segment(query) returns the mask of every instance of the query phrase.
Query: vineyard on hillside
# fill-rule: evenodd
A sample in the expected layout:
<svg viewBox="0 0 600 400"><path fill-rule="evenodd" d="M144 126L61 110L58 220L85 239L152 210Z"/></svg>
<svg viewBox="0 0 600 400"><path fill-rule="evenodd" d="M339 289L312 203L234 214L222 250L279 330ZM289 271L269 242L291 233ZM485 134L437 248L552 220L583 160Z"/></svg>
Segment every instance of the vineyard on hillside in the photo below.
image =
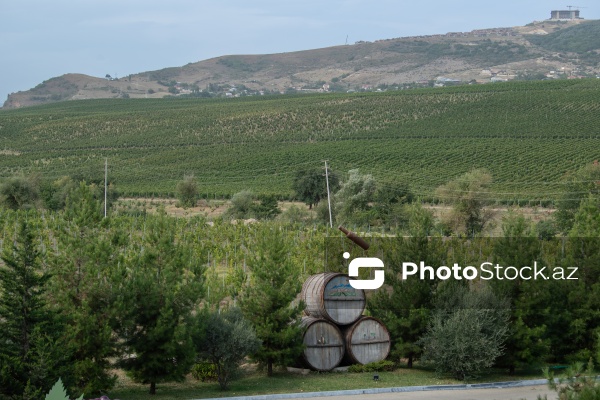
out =
<svg viewBox="0 0 600 400"><path fill-rule="evenodd" d="M548 82L524 82L385 92L229 99L93 100L66 102L45 106L0 112L0 181L18 174L38 174L43 179L54 180L66 175L100 180L104 171L104 159L108 158L110 178L124 195L163 196L172 194L178 181L186 174L195 174L203 197L227 196L244 189L286 197L292 195L291 182L297 169L321 166L326 158L333 170L342 173L354 168L373 175L381 183L407 182L416 195L431 199L436 187L474 168L486 167L494 177L490 198L499 201L554 201L563 190L564 177L599 158L600 80L564 80Z"/></svg>

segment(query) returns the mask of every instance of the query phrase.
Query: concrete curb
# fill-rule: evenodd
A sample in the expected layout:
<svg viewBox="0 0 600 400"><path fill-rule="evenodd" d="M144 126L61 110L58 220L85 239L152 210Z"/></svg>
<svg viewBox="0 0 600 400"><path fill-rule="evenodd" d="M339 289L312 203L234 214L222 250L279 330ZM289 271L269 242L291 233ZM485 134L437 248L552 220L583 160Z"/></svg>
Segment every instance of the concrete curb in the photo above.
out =
<svg viewBox="0 0 600 400"><path fill-rule="evenodd" d="M402 392L433 391L442 390L458 390L479 389L498 388L519 387L539 385L543 385L547 384L547 379L537 379L533 380L529 380L487 383L445 385L415 386L382 388L360 389L318 392L309 392L246 396L226 397L206 399L196 399L199 400L271 400L290 399L320 397L357 395Z"/></svg>

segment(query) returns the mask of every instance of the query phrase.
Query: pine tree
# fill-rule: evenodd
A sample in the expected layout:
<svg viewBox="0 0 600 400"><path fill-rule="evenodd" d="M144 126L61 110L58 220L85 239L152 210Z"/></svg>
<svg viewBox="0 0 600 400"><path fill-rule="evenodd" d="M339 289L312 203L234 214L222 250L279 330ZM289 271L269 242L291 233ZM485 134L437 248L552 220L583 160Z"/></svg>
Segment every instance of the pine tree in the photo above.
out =
<svg viewBox="0 0 600 400"><path fill-rule="evenodd" d="M490 283L495 292L507 298L510 306L510 314L508 335L505 345L505 353L498 359L498 364L508 368L511 375L517 367L538 363L547 355L549 348L549 342L544 338L546 327L539 311L546 308L548 299L544 289L546 283L535 279L523 280L493 279ZM503 218L503 237L497 239L494 243L494 263L499 263L504 267L513 266L519 268L526 266L533 266L534 261L541 261L541 242L536 236L533 226L521 213L510 213Z"/></svg>
<svg viewBox="0 0 600 400"><path fill-rule="evenodd" d="M115 341L112 334L111 323L113 310L108 269L118 262L114 254L117 250L111 244L109 235L103 225L101 202L95 199L91 188L82 182L77 188L70 192L66 200L65 217L58 236L59 240L58 252L51 259L52 271L57 278L53 283L53 300L61 306L64 319L69 328L65 337L69 342L74 373L74 385L87 395L96 395L112 388L116 380L116 375L110 373L110 358L115 356Z"/></svg>
<svg viewBox="0 0 600 400"><path fill-rule="evenodd" d="M183 380L194 362L195 353L189 326L186 322L191 317L191 312L202 295L202 277L203 269L199 260L195 259L187 248L176 240L174 222L163 214L147 219L142 247L139 252L123 269L122 286L118 289L124 298L120 306L118 332L122 340L123 350L127 356L118 363L138 382L150 385L150 394L156 394L156 383Z"/></svg>
<svg viewBox="0 0 600 400"><path fill-rule="evenodd" d="M268 375L273 376L273 365L284 365L289 362L295 361L300 355L303 349L299 319L304 304L290 305L301 289L301 283L299 277L301 268L293 264L288 255L289 249L283 233L277 229L266 228L259 231L253 258L249 262L251 274L250 283L243 292L240 301L241 308L246 319L252 323L256 331L257 336L262 342L261 348L253 355L254 359L267 366Z"/></svg>
<svg viewBox="0 0 600 400"><path fill-rule="evenodd" d="M384 255L386 266L386 287L392 290L379 290L374 293L369 302L369 308L373 315L381 319L389 330L393 344L392 354L397 358L408 358L408 367L412 368L414 359L419 357L422 352L422 346L417 342L424 334L431 316L433 301L437 280L422 280L417 276L401 277L402 262L412 260L423 261L430 266L441 265L442 256L441 239L429 236L433 228L433 215L428 211L417 205L409 208L408 232L411 237L392 239L383 239Z"/></svg>
<svg viewBox="0 0 600 400"><path fill-rule="evenodd" d="M42 272L40 252L34 243L34 236L26 221L21 221L17 242L10 250L6 249L1 258L5 265L0 268L0 396L21 396L25 394L31 398L40 397L43 391L47 391L62 371L55 356L60 345L56 338L60 328L54 324L55 316L45 303L44 294L50 275Z"/></svg>

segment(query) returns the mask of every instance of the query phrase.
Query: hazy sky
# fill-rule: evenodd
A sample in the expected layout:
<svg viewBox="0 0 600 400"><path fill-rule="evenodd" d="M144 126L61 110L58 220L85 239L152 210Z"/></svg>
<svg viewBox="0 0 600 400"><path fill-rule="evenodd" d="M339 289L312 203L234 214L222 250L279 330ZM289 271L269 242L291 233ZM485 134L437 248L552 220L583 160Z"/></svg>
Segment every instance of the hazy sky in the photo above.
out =
<svg viewBox="0 0 600 400"><path fill-rule="evenodd" d="M108 74L120 76L185 64L227 54L258 54L310 49L343 44L363 40L372 40L484 28L515 26L549 18L551 9L566 9L566 1L528 0L523 1L439 0L406 1L392 0L317 0L290 1L282 0L102 0L0 0L0 106L9 93L29 89L47 79L67 73L81 73L102 77ZM587 19L600 19L600 8L596 0L577 0L582 16Z"/></svg>

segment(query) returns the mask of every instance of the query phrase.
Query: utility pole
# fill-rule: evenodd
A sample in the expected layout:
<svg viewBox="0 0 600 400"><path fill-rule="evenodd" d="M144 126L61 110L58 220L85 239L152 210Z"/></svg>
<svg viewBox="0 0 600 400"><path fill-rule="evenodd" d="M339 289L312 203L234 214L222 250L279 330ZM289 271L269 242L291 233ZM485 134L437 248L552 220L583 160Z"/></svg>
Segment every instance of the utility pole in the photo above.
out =
<svg viewBox="0 0 600 400"><path fill-rule="evenodd" d="M105 172L104 191L104 218L108 217L107 216L107 158L105 158Z"/></svg>
<svg viewBox="0 0 600 400"><path fill-rule="evenodd" d="M332 218L331 205L330 196L330 192L328 178L328 171L327 160L325 160L326 181L327 190L328 204L329 213L330 225L331 229L333 227Z"/></svg>

